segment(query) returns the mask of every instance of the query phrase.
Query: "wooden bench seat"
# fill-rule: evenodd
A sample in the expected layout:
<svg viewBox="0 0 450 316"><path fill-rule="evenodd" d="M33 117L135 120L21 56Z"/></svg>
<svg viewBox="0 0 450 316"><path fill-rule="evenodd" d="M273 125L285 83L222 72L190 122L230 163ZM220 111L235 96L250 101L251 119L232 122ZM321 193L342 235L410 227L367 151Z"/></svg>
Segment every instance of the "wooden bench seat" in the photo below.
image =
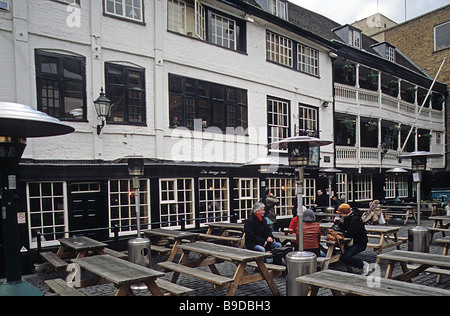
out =
<svg viewBox="0 0 450 316"><path fill-rule="evenodd" d="M202 238L207 239L223 240L233 242L240 242L242 241L242 237L221 236L215 235L205 234L201 233L197 235Z"/></svg>
<svg viewBox="0 0 450 316"><path fill-rule="evenodd" d="M151 245L151 250L156 252L160 255L166 255L170 253L172 249L164 247L164 246L155 245Z"/></svg>
<svg viewBox="0 0 450 316"><path fill-rule="evenodd" d="M234 282L233 278L226 277L208 272L200 269L192 268L179 264L167 261L163 262L157 264L165 269L166 269L192 276L218 285L223 285Z"/></svg>
<svg viewBox="0 0 450 316"><path fill-rule="evenodd" d="M173 283L167 280L158 278L155 282L158 286L161 289L167 292L172 295L177 296L183 296L193 291L195 291L194 290L184 286L179 285L175 283Z"/></svg>
<svg viewBox="0 0 450 316"><path fill-rule="evenodd" d="M41 252L40 255L53 266L54 269L58 271L59 270L64 270L67 268L68 264L67 262L57 256L56 254L49 251L47 252Z"/></svg>
<svg viewBox="0 0 450 316"><path fill-rule="evenodd" d="M450 296L450 291L443 289L405 282L397 281L380 277L376 278L369 278L365 276L332 270L323 271L295 278L298 282L310 285L310 291L308 295L317 295L318 289L322 287L330 289L334 295L349 294L365 296Z"/></svg>
<svg viewBox="0 0 450 316"><path fill-rule="evenodd" d="M48 286L51 291L60 296L86 296L88 295L84 293L67 285L67 284L64 280L60 279L54 279L52 280L45 280L45 284Z"/></svg>
<svg viewBox="0 0 450 316"><path fill-rule="evenodd" d="M279 272L284 272L286 269L286 267L281 265L271 264L265 263L266 268L270 271L271 270ZM246 264L248 267L252 267L256 268L257 267L257 263L255 262L250 262Z"/></svg>
<svg viewBox="0 0 450 316"><path fill-rule="evenodd" d="M103 250L105 253L117 258L122 259L126 259L128 258L128 254L123 252L119 252L111 249L109 248L104 248Z"/></svg>

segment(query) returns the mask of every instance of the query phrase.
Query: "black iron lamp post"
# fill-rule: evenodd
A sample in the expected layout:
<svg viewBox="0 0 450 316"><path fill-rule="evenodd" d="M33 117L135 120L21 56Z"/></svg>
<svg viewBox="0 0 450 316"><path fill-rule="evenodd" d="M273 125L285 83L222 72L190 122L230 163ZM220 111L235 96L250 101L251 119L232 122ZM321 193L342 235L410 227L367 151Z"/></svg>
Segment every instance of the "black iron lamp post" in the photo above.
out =
<svg viewBox="0 0 450 316"><path fill-rule="evenodd" d="M408 232L408 250L412 251L425 252L429 252L430 237L428 228L420 226L421 218L421 190L422 172L426 170L428 158L438 158L443 156L442 154L438 154L424 151L415 151L415 152L404 154L398 156L399 159L411 159L412 163L412 170L416 172L413 175L413 179L417 184L417 226L409 229Z"/></svg>
<svg viewBox="0 0 450 316"><path fill-rule="evenodd" d="M74 128L63 123L58 120L32 108L26 105L4 102L0 102L0 190L1 210L3 226L3 237L5 261L6 281L0 287L0 296L19 296L42 295L42 293L21 278L20 247L18 232L17 211L17 204L18 196L16 180L16 171L20 160L26 146L26 138L31 137L44 137L62 135L73 132Z"/></svg>
<svg viewBox="0 0 450 316"><path fill-rule="evenodd" d="M102 129L105 125L105 122L107 118L111 115L111 106L112 106L111 102L105 95L103 88L101 88L100 96L94 101L95 111L96 109L97 117L101 120L102 124L101 125L97 125L97 134L100 135Z"/></svg>

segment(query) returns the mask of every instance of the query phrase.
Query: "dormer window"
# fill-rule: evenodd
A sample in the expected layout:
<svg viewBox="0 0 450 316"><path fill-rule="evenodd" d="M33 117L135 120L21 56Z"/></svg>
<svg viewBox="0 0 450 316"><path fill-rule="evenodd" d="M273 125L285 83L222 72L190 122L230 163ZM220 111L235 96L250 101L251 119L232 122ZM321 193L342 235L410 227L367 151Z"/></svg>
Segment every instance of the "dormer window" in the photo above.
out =
<svg viewBox="0 0 450 316"><path fill-rule="evenodd" d="M287 14L288 8L287 1L285 0L255 0L262 9L271 13L272 14L277 16L283 19L288 20L288 12Z"/></svg>
<svg viewBox="0 0 450 316"><path fill-rule="evenodd" d="M339 36L344 42L356 48L361 49L362 47L362 31L356 28L349 25L346 25L339 27L332 30L335 34Z"/></svg>
<svg viewBox="0 0 450 316"><path fill-rule="evenodd" d="M349 32L349 39L350 45L360 49L361 47L361 31L353 29L350 29Z"/></svg>
<svg viewBox="0 0 450 316"><path fill-rule="evenodd" d="M386 59L392 62L395 62L395 48L390 46L387 46L386 49Z"/></svg>
<svg viewBox="0 0 450 316"><path fill-rule="evenodd" d="M378 43L371 46L379 55L387 60L392 62L396 62L396 47L386 42L381 42L383 43Z"/></svg>

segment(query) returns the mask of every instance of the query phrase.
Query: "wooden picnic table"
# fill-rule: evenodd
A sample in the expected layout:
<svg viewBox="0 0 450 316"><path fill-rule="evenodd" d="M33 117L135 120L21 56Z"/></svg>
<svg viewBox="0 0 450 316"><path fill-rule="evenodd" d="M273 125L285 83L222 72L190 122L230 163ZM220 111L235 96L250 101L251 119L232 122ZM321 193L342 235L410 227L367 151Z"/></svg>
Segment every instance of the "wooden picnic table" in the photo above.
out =
<svg viewBox="0 0 450 316"><path fill-rule="evenodd" d="M163 268L174 271L171 282L176 283L180 273L188 275L210 282L214 283L215 289L221 289L228 288L227 296L232 296L239 285L265 280L274 295L281 295L272 277L279 275L285 268L284 266L268 265L264 264L264 258L272 256L271 254L262 252L254 251L200 241L195 243L176 246L184 251L178 263L168 262L170 261L158 263ZM225 261L230 261L237 265L233 277L221 276L215 264ZM254 274L248 274L245 270L246 266L253 264L261 271ZM192 261L188 261L188 257L191 252L195 252L199 255L199 259ZM197 267L208 265L212 274Z"/></svg>
<svg viewBox="0 0 450 316"><path fill-rule="evenodd" d="M443 255L399 250L395 250L390 252L384 253L377 256L377 260L382 259L388 260L389 262L386 272L386 279L394 279L404 281L408 281L417 276L426 270L431 267L436 267L440 269L450 269L450 262L449 257ZM392 278L394 267L397 262L401 265L403 273ZM411 269L408 268L407 263L419 265Z"/></svg>
<svg viewBox="0 0 450 316"><path fill-rule="evenodd" d="M184 240L185 241L194 242L198 235L197 233L186 231L172 230L159 228L157 229L152 229L144 230L143 233L147 236L155 235L159 237L155 244L150 247L159 252L164 252L164 247L158 246L158 242L160 242L164 239L172 238L174 241L172 248L166 248L168 253L170 250L168 261L172 261L175 255L177 254L178 250L177 246L182 244Z"/></svg>
<svg viewBox="0 0 450 316"><path fill-rule="evenodd" d="M244 224L238 223L216 222L212 223L207 223L208 229L205 234L201 233L197 235L204 240L224 241L230 244L239 248L243 248L245 241ZM214 229L219 229L219 234L213 234Z"/></svg>
<svg viewBox="0 0 450 316"><path fill-rule="evenodd" d="M107 283L112 282L118 289L115 296L122 296L133 295L131 286L143 283L147 286L151 293L156 296L163 296L164 294L155 282L158 277L164 276L164 273L154 270L108 255L103 255L99 256L94 256L77 259L72 259L72 262L77 264L82 268L98 276L94 283Z"/></svg>
<svg viewBox="0 0 450 316"><path fill-rule="evenodd" d="M367 245L368 248L372 248L378 253L376 254L381 254L383 250L396 246L399 251L401 245L407 242L407 237L399 237L398 234L401 227L395 226L370 225L366 225L365 228L368 234L368 238L374 239L378 239L378 243L373 243L369 242ZM334 223L321 223L320 226L322 228L330 228ZM379 262L378 256L376 264ZM334 262L332 259L330 263Z"/></svg>
<svg viewBox="0 0 450 316"><path fill-rule="evenodd" d="M390 217L395 216L400 216L405 217L404 224L405 225L407 224L408 220L408 219L412 217L415 221L417 224L416 207L417 206L411 205L382 205L382 211L386 221L387 224L388 222Z"/></svg>
<svg viewBox="0 0 450 316"><path fill-rule="evenodd" d="M58 240L61 244L56 254L60 258L75 258L79 259L84 257L90 252L101 255L105 254L104 250L107 244L97 241L88 237L82 236L74 236L69 238L62 238Z"/></svg>
<svg viewBox="0 0 450 316"><path fill-rule="evenodd" d="M450 223L450 217L448 216L433 216L429 217L430 220L434 220L433 227L429 228L431 236L431 240L433 239L434 233L438 232L442 232L442 237L445 237L445 232L450 233L450 227L449 229ZM448 221L448 222L444 224L444 221Z"/></svg>
<svg viewBox="0 0 450 316"><path fill-rule="evenodd" d="M450 296L450 291L448 290L421 285L380 278L376 279L361 275L351 274L344 272L332 270L327 270L306 275L296 278L296 281L310 286L310 290L307 296L316 296L320 287L327 288L331 290L333 294L339 296L344 293L348 294L364 296Z"/></svg>

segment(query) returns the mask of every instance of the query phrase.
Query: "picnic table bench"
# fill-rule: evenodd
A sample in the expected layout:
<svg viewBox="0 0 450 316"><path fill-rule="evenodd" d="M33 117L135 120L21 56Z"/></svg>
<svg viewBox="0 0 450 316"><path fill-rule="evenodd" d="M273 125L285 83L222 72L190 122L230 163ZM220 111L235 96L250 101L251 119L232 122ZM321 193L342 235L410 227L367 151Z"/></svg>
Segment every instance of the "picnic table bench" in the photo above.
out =
<svg viewBox="0 0 450 316"><path fill-rule="evenodd" d="M144 283L154 296L162 296L164 295L160 287L154 282L158 278L164 276L164 273L141 266L109 255L98 255L96 256L86 257L78 259L72 259L72 262L76 263L82 268L98 276L90 282L82 281L82 285L86 286L95 284L112 282L118 289L115 296L120 296L133 295L131 287L133 285Z"/></svg>
<svg viewBox="0 0 450 316"><path fill-rule="evenodd" d="M386 272L386 278L404 281L408 281L432 267L437 267L432 270L436 273L441 269L443 274L448 273L445 269L450 269L450 261L448 256L427 253L407 251L395 250L390 252L384 253L377 256L380 259L388 260L389 262ZM401 265L403 273L392 278L394 267L397 262ZM413 268L408 268L407 263L415 264Z"/></svg>
<svg viewBox="0 0 450 316"><path fill-rule="evenodd" d="M268 269L263 259L272 255L269 253L259 252L222 245L204 242L199 242L176 246L184 251L178 263L168 262L170 261L158 263L158 265L166 269L174 271L171 282L176 283L180 274L181 273L213 283L215 289L221 289L228 288L227 296L232 296L239 285L265 280L274 295L281 295L272 278L281 274L280 269L285 268ZM233 277L222 276L215 265L224 261L232 261L236 266L236 270ZM245 270L247 263L255 262L260 271L254 274L248 274ZM188 257L191 252L198 253L199 259L192 261L188 261ZM197 268L206 265L209 267L212 273Z"/></svg>
<svg viewBox="0 0 450 316"><path fill-rule="evenodd" d="M394 205L390 206L384 205L382 207L382 211L386 221L386 226L388 222L393 216L398 216L403 217L405 218L404 223L404 225L406 225L408 221L408 219L412 217L417 223L417 220L415 212L415 206L411 205Z"/></svg>
<svg viewBox="0 0 450 316"><path fill-rule="evenodd" d="M208 228L207 232L198 234L199 237L204 240L217 241L224 241L230 244L239 248L243 248L245 241L244 224L237 223L216 222L212 223L207 223ZM219 230L218 234L213 234L214 228Z"/></svg>
<svg viewBox="0 0 450 316"><path fill-rule="evenodd" d="M450 217L448 216L433 216L429 217L430 220L434 220L433 226L429 229L431 236L430 240L432 240L435 232L442 232L442 237L446 237L445 233L450 233L450 227L449 229L450 223ZM448 221L448 223L444 224L444 221Z"/></svg>
<svg viewBox="0 0 450 316"><path fill-rule="evenodd" d="M450 291L448 290L421 285L380 278L376 279L365 276L332 270L326 270L306 275L296 278L296 281L310 286L310 290L307 296L316 296L320 288L327 288L331 290L334 295L350 294L364 296L450 296Z"/></svg>
<svg viewBox="0 0 450 316"><path fill-rule="evenodd" d="M47 280L44 281L51 291L60 296L87 296L86 294L76 289L71 287L67 284L65 280L58 278L59 279Z"/></svg>
<svg viewBox="0 0 450 316"><path fill-rule="evenodd" d="M65 261L59 257L54 253L50 251L46 251L48 252L41 252L40 255L48 262L49 262L51 266L47 269L49 273L52 267L53 267L55 271L65 270L67 267L69 263Z"/></svg>
<svg viewBox="0 0 450 316"><path fill-rule="evenodd" d="M164 255L169 254L168 261L172 261L175 256L178 252L177 246L182 244L184 241L190 242L194 242L198 234L193 232L158 228L156 229L152 229L144 230L143 232L146 236L150 237L154 235L158 237L154 244L151 245L151 250L157 251L159 253ZM169 239L174 240L173 244L170 249L169 243ZM165 247L169 245L169 248Z"/></svg>

